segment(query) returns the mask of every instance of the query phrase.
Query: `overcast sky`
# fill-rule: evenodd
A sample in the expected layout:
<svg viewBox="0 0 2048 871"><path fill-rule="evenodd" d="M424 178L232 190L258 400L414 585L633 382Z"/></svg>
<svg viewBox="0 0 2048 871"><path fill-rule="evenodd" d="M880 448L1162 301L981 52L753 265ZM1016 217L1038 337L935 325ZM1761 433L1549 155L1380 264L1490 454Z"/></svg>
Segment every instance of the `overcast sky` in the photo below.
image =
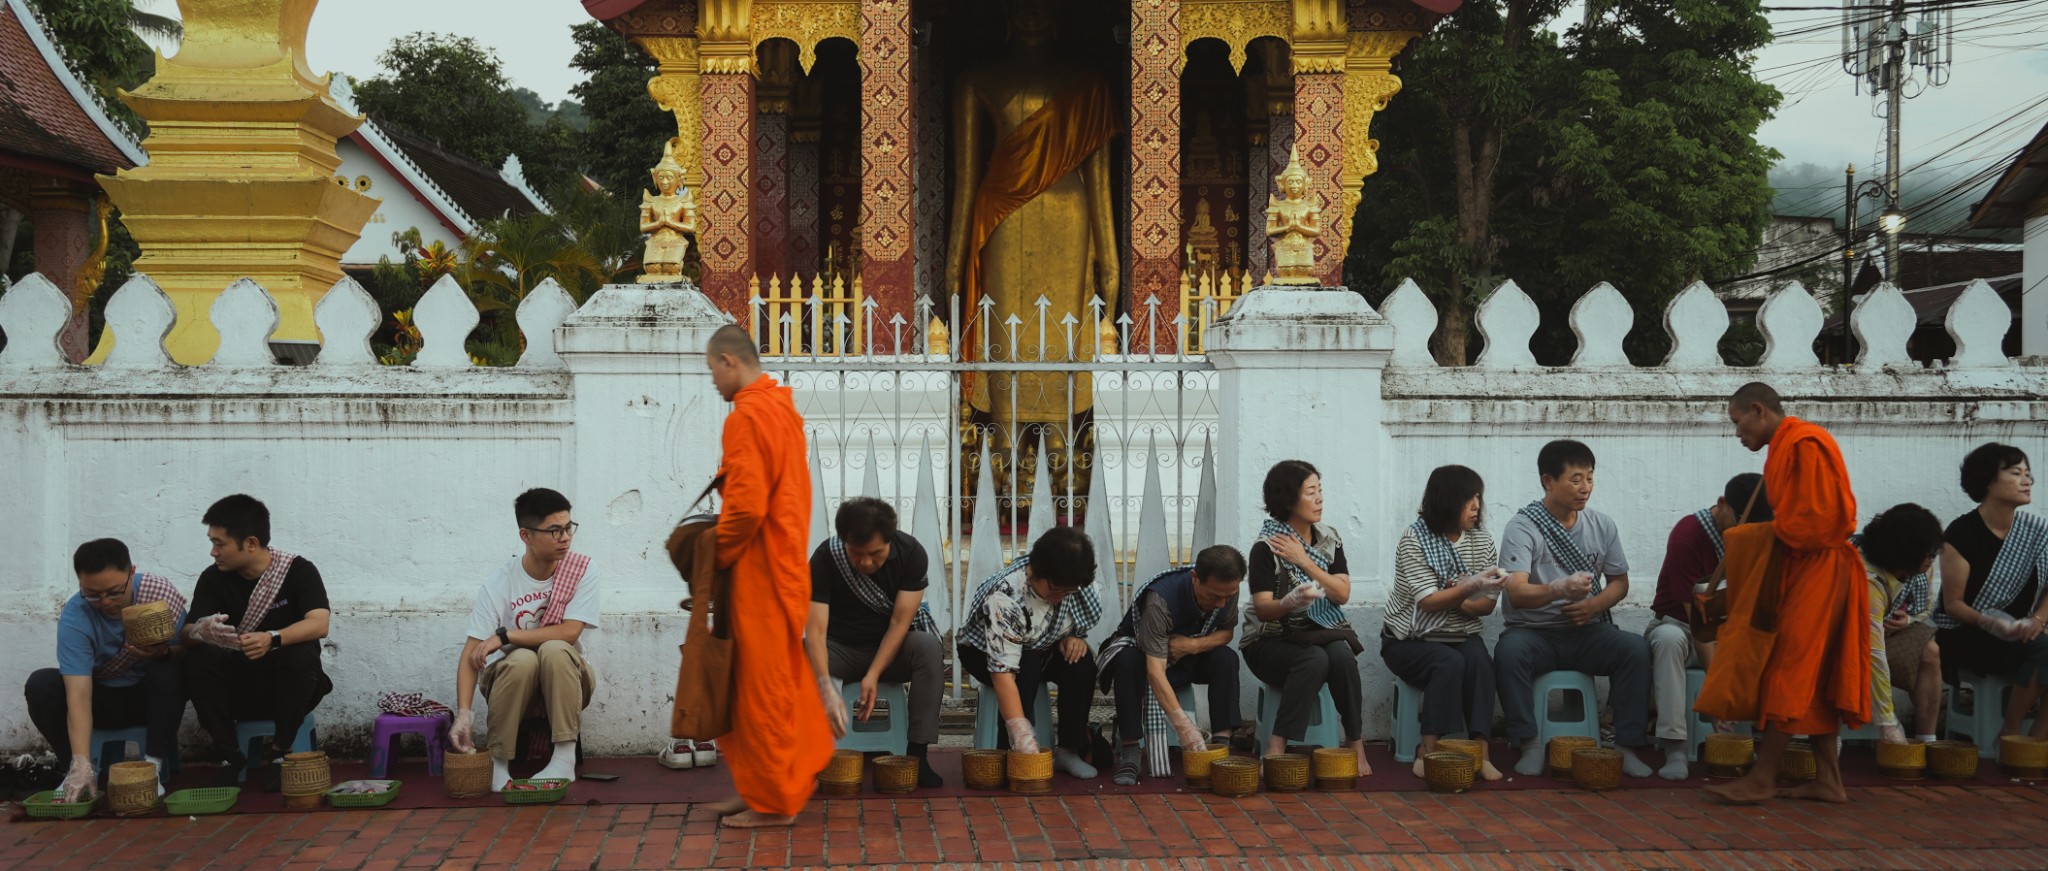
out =
<svg viewBox="0 0 2048 871"><path fill-rule="evenodd" d="M1948 83L1907 101L1902 115L1904 162L1908 167L1930 160L1930 170L1970 172L1994 165L2027 141L2048 119L2048 3L1993 0L1987 6L1955 13L1957 57ZM586 18L577 0L331 0L318 7L310 29L309 64L316 70L334 70L365 78L378 73L375 58L393 38L421 29L467 35L497 51L513 81L551 102L565 99L580 75L567 65L574 51L568 28ZM1792 9L1770 13L1779 40L1758 56L1758 72L1786 94L1776 118L1763 127L1761 140L1783 153L1785 167L1814 163L1834 174L1853 161L1861 172L1875 172L1881 162L1884 124L1872 111L1872 98L1840 69L1839 12ZM1831 0L1777 0L1788 7L1828 6ZM174 15L172 0L153 0L156 10Z"/></svg>

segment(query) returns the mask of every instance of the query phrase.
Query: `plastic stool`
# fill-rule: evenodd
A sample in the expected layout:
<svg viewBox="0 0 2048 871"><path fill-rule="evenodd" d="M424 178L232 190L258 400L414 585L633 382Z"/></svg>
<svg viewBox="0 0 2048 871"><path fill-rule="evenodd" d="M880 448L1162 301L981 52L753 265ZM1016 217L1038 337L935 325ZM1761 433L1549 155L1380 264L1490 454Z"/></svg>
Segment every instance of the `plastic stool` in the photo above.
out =
<svg viewBox="0 0 2048 871"><path fill-rule="evenodd" d="M875 711L865 723L858 718L860 683L856 681L842 681L842 693L848 708L848 731L836 742L836 748L841 750L876 751L900 755L907 753L908 734L907 685L884 681L877 684L878 705ZM886 703L886 715L882 710Z"/></svg>
<svg viewBox="0 0 2048 871"><path fill-rule="evenodd" d="M1314 710L1302 740L1305 744L1328 748L1343 746L1343 740L1339 716L1327 685L1319 689L1320 705ZM1263 754L1266 743L1270 738L1280 702L1280 691L1260 682L1256 733L1258 753Z"/></svg>
<svg viewBox="0 0 2048 871"><path fill-rule="evenodd" d="M1194 691L1194 684L1174 686L1175 693L1179 704L1183 711L1196 720L1198 724L1205 722L1200 719L1197 706L1197 697ZM1174 747L1180 746L1178 733L1169 726L1167 737L1167 746Z"/></svg>
<svg viewBox="0 0 2048 871"><path fill-rule="evenodd" d="M2010 681L2004 677L1981 675L1965 670L1959 672L1956 685L1948 688L1947 731L1951 737L1961 734L1977 745L1980 758L1995 761L1999 749L1997 736L2003 725ZM1957 708L1963 684L1973 688L1972 710L1966 714ZM2034 720L2028 719L2022 725L2022 733L2030 733Z"/></svg>
<svg viewBox="0 0 2048 871"><path fill-rule="evenodd" d="M1396 694L1393 718L1393 753L1396 761L1406 763L1414 762L1421 737L1419 717L1422 697L1420 689L1397 677L1394 681L1396 685Z"/></svg>
<svg viewBox="0 0 2048 871"><path fill-rule="evenodd" d="M974 747L978 749L996 749L998 745L998 734L1003 727L1000 723L1001 716L993 688L987 684L979 684ZM1041 749L1053 748L1055 736L1049 692L1046 684L1040 684L1033 707L1033 720L1036 737Z"/></svg>
<svg viewBox="0 0 2048 871"><path fill-rule="evenodd" d="M252 746L257 738L274 738L276 734L276 723L269 720L254 720L250 721L238 721L236 725L236 744L248 758L248 764L237 779L245 781L249 771L261 765L263 753L252 751ZM290 752L310 752L317 749L315 716L312 712L308 712L290 748Z"/></svg>
<svg viewBox="0 0 2048 871"><path fill-rule="evenodd" d="M136 745L138 753L146 753L147 726L135 726L121 729L92 729L89 740L89 758L101 781L105 781L113 764L126 759L126 745L131 742ZM169 755L164 761L164 770L160 772L160 778L166 778L180 768L178 748L174 744ZM105 752L110 745L115 748L113 752Z"/></svg>
<svg viewBox="0 0 2048 871"><path fill-rule="evenodd" d="M370 777L385 778L394 744L402 734L418 734L425 740L430 775L438 776L442 773L445 748L451 723L451 714L443 713L426 716L412 716L384 713L378 716L373 727L370 763Z"/></svg>
<svg viewBox="0 0 2048 871"><path fill-rule="evenodd" d="M1537 724L1537 743L1547 748L1550 738L1562 735L1574 735L1595 738L1599 737L1597 698L1593 677L1583 672L1567 670L1554 670L1537 677L1533 684L1534 717ZM1550 700L1552 695L1559 692L1577 693L1579 697L1579 714L1574 718L1553 720L1550 715Z"/></svg>

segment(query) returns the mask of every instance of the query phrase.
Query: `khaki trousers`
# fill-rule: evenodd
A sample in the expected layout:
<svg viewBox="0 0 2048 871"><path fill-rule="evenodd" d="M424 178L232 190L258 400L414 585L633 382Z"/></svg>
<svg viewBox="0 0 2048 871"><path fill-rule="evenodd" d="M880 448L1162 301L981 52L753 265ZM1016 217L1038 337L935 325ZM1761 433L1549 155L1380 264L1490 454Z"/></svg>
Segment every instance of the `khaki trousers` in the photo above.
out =
<svg viewBox="0 0 2048 871"><path fill-rule="evenodd" d="M1645 635L1650 647L1656 712L1654 737L1664 740L1685 740L1689 738L1688 718L1691 708L1686 670L1698 662L1689 623L1660 615L1646 628Z"/></svg>
<svg viewBox="0 0 2048 871"><path fill-rule="evenodd" d="M494 760L512 761L520 723L525 716L546 712L553 742L573 740L580 735L581 713L591 699L597 677L575 646L561 640L550 640L536 649L518 648L487 667L481 679L481 691L487 703L487 745Z"/></svg>

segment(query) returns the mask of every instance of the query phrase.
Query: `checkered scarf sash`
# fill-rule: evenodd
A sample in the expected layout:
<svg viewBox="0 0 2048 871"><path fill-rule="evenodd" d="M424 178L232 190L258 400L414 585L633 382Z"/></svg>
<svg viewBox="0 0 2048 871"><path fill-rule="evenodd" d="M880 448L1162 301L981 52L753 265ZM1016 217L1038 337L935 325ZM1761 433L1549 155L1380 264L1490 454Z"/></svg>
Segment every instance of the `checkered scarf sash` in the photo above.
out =
<svg viewBox="0 0 2048 871"><path fill-rule="evenodd" d="M1532 521L1536 525L1552 556L1570 573L1586 572L1592 575L1592 584L1588 596L1597 595L1604 589L1604 578L1590 559L1580 548L1569 532L1545 507L1541 500L1536 500L1523 507L1518 513ZM1612 617L1610 612L1602 612L1601 619L1611 623Z"/></svg>
<svg viewBox="0 0 2048 871"><path fill-rule="evenodd" d="M1409 534L1420 546L1426 563L1437 576L1438 589L1450 588L1461 577L1470 572L1453 543L1433 530L1422 517L1418 517L1409 527ZM1414 638L1422 638L1439 629L1451 620L1454 611L1427 612L1415 606L1412 632ZM1484 534L1478 527L1463 534Z"/></svg>
<svg viewBox="0 0 2048 871"><path fill-rule="evenodd" d="M187 602L170 581L162 576L145 572L138 573L135 595L130 605L161 601L168 602L181 620L187 611ZM93 677L98 681L112 680L125 674L146 657L132 652L125 644L123 648L108 660L94 669Z"/></svg>
<svg viewBox="0 0 2048 871"><path fill-rule="evenodd" d="M1101 605L1095 585L1091 584L1066 597L1053 608L1050 617L1034 637L1025 641L1024 649L1038 651L1050 648L1067 634L1084 635L1101 619ZM1002 579L1025 572L1029 556L1020 556L996 574L981 583L970 604L968 622L960 634L960 642L982 650L987 650L986 634L992 619L986 613L987 600ZM1070 605L1072 624L1070 632L1061 632L1062 617L1068 615ZM1021 595L1030 595L1027 585L1018 585Z"/></svg>
<svg viewBox="0 0 2048 871"><path fill-rule="evenodd" d="M245 634L256 632L272 607L283 582L291 566L298 556L273 547L269 549L270 565L260 577L250 595L242 622L237 627L238 632Z"/></svg>
<svg viewBox="0 0 2048 871"><path fill-rule="evenodd" d="M895 603L871 577L855 570L847 556L843 541L835 536L827 540L827 549L846 584L867 607L884 616L893 615ZM921 600L910 627L911 630L939 634L928 604Z"/></svg>
<svg viewBox="0 0 2048 871"><path fill-rule="evenodd" d="M430 717L450 714L451 710L447 705L428 699L421 693L384 692L378 697L377 704L381 712L398 716L413 717Z"/></svg>
<svg viewBox="0 0 2048 871"><path fill-rule="evenodd" d="M1704 531L1714 547L1718 558L1725 559L1725 543L1723 535L1713 515L1712 507L1700 510L1693 515Z"/></svg>
<svg viewBox="0 0 2048 871"><path fill-rule="evenodd" d="M539 617L539 626L544 627L560 624L581 580L590 566L590 557L571 551L558 562L552 575L549 602Z"/></svg>
<svg viewBox="0 0 2048 871"><path fill-rule="evenodd" d="M1922 572L1902 580L1900 588L1889 601L1887 613L1902 612L1910 617L1918 615L1930 606L1931 582L1930 572ZM1851 543L1861 549L1864 536L1860 531L1849 536Z"/></svg>
<svg viewBox="0 0 2048 871"><path fill-rule="evenodd" d="M1291 537L1301 544L1307 556L1321 570L1327 573L1333 562L1338 539L1333 535L1318 535L1315 545L1303 540L1292 527L1268 516L1262 524L1258 537L1262 540L1278 535ZM1317 625L1326 628L1338 628L1346 625L1341 608L1323 597L1312 601L1307 610L1308 617ZM1286 591L1278 594L1283 597L1294 588L1309 584L1312 580L1303 569L1284 560L1279 560L1276 554L1275 560L1293 582ZM1280 623L1276 621L1267 632L1278 631Z"/></svg>
<svg viewBox="0 0 2048 871"><path fill-rule="evenodd" d="M2013 523L1972 605L1977 610L2012 609L2016 604L2021 611L2013 616L2022 617L2037 603L2017 603L2013 601L2030 579L2042 573L2048 560L2048 520L2032 512L2019 511L2014 514ZM1934 616L1936 624L1943 628L1955 628L1962 624L1942 611L1937 611Z"/></svg>
<svg viewBox="0 0 2048 871"><path fill-rule="evenodd" d="M1168 743L1171 727L1163 708L1147 680L1145 688L1144 727L1147 765L1151 776L1168 776L1171 772ZM1096 660L1105 666L1126 648L1137 647L1135 627L1139 621L1133 620L1134 634L1116 637L1105 644ZM1141 609L1144 596L1153 584L1177 575L1191 572L1191 566L1183 566L1160 573L1145 584L1132 599L1132 611L1137 614ZM1215 631L1226 608L1218 608L1204 613L1203 620L1195 636L1205 636ZM1195 711L1186 711L1191 718ZM1145 655L1140 648L1138 655Z"/></svg>

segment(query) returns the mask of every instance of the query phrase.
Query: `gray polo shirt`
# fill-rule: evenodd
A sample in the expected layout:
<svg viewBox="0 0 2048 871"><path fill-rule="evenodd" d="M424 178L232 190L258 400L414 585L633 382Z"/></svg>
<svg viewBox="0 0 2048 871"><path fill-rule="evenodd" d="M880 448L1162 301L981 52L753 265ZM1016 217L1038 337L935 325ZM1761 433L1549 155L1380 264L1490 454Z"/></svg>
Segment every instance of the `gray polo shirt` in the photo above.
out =
<svg viewBox="0 0 2048 871"><path fill-rule="evenodd" d="M1510 573L1529 572L1529 582L1541 584L1564 578L1572 574L1551 552L1535 522L1517 512L1503 529L1500 551L1500 566ZM1614 522L1605 514L1589 509L1580 512L1575 523L1566 531L1603 577L1627 574L1628 567ZM1504 624L1509 627L1556 628L1574 625L1561 612L1562 602L1554 602L1541 608L1519 608L1503 596Z"/></svg>

